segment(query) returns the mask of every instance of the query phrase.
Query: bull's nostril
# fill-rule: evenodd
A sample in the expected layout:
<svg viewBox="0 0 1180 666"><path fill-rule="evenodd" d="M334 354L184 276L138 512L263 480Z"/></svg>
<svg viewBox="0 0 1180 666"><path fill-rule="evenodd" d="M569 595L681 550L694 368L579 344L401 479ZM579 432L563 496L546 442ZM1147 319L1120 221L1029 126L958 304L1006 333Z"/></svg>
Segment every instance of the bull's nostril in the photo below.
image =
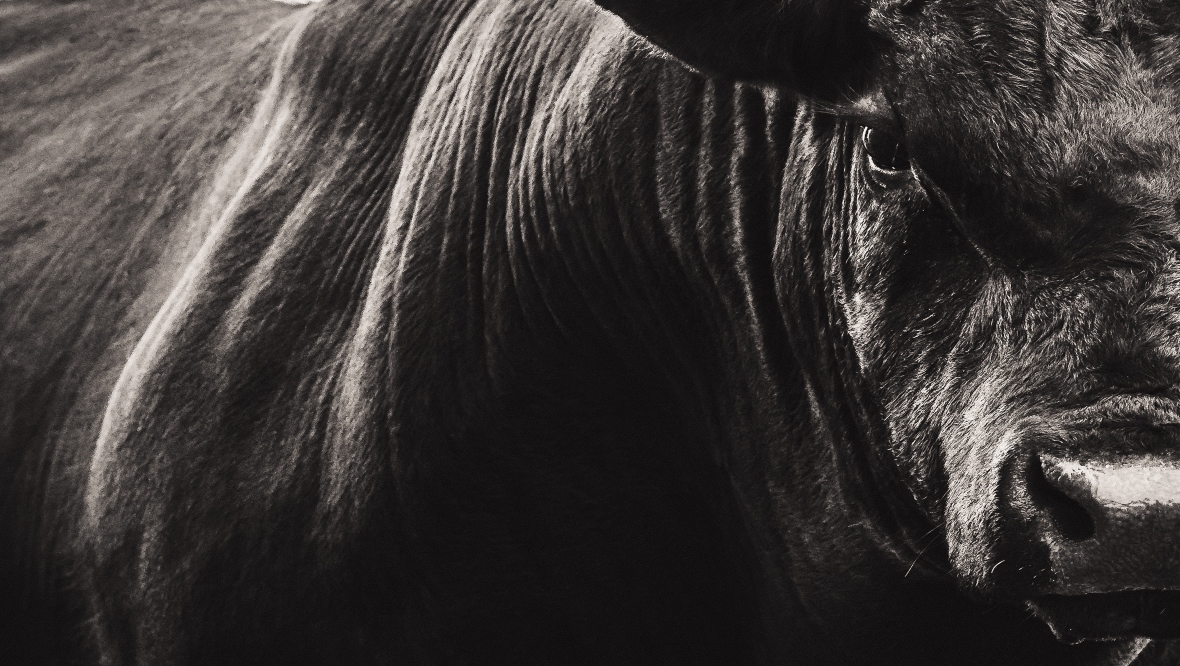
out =
<svg viewBox="0 0 1180 666"><path fill-rule="evenodd" d="M1066 538L1073 541L1081 541L1091 538L1095 532L1095 523L1093 518L1083 506L1056 487L1046 477L1039 457L1034 456L1030 462L1028 474L1029 493L1034 502L1048 512L1059 532Z"/></svg>

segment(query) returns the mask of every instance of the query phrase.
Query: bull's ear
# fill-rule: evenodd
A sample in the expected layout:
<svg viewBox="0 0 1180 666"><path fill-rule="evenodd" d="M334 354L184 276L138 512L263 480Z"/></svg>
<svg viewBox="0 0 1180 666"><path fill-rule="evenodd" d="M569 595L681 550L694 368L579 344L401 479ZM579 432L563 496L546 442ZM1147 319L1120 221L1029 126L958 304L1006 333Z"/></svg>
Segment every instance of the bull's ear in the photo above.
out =
<svg viewBox="0 0 1180 666"><path fill-rule="evenodd" d="M676 57L707 73L736 79L785 85L805 94L830 99L839 99L855 93L867 75L869 41L863 0L594 0L598 5L622 18L638 33Z"/></svg>

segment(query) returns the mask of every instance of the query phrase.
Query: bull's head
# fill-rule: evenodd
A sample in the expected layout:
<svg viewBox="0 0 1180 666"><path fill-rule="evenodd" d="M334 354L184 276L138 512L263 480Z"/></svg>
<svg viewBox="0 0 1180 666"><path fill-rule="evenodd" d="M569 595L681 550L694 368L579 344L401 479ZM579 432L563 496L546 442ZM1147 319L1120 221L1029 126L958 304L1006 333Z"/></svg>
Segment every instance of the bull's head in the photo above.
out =
<svg viewBox="0 0 1180 666"><path fill-rule="evenodd" d="M875 0L860 2L603 2L653 41L704 70L790 85L831 115L807 116L787 175L779 253L780 295L789 317L819 320L789 323L801 362L813 364L810 389L833 420L861 422L860 445L874 447L871 480L880 486L883 465L930 525L945 527L945 562L962 589L978 598L1027 605L1065 640L1180 636L1180 7L1167 0ZM877 507L895 532L906 532L905 511ZM826 275L828 292L804 293L802 276ZM838 340L818 344L815 337L833 329Z"/></svg>

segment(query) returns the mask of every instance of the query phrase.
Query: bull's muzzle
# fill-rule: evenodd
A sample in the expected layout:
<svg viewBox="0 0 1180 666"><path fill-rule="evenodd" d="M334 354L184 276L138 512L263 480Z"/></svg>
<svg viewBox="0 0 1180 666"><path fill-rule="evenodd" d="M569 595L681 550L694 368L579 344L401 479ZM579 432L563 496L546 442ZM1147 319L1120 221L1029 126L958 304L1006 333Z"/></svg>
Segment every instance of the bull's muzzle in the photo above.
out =
<svg viewBox="0 0 1180 666"><path fill-rule="evenodd" d="M1062 639L1111 638L1135 635L1163 638L1180 636L1180 459L1156 454L1130 454L1085 458L1058 453L1035 452L1026 466L1027 505L1040 551L1047 551L1049 571L1047 590L1030 601L1033 608Z"/></svg>
<svg viewBox="0 0 1180 666"><path fill-rule="evenodd" d="M1050 513L1058 533L1048 538L1053 569L1057 576L1056 591L1062 594L1081 594L1153 588L1180 589L1180 462L1147 456L1085 462L1044 455L1039 458L1045 484L1033 497Z"/></svg>

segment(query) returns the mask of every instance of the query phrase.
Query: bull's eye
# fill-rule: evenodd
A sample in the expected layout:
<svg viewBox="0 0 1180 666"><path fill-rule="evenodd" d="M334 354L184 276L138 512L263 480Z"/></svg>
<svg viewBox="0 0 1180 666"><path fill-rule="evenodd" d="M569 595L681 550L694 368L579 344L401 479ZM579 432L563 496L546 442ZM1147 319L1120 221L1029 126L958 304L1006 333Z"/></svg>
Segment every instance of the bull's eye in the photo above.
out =
<svg viewBox="0 0 1180 666"><path fill-rule="evenodd" d="M909 157L900 137L888 130L876 128L865 127L862 134L862 141L866 153L872 165L881 170L897 172L909 169Z"/></svg>

